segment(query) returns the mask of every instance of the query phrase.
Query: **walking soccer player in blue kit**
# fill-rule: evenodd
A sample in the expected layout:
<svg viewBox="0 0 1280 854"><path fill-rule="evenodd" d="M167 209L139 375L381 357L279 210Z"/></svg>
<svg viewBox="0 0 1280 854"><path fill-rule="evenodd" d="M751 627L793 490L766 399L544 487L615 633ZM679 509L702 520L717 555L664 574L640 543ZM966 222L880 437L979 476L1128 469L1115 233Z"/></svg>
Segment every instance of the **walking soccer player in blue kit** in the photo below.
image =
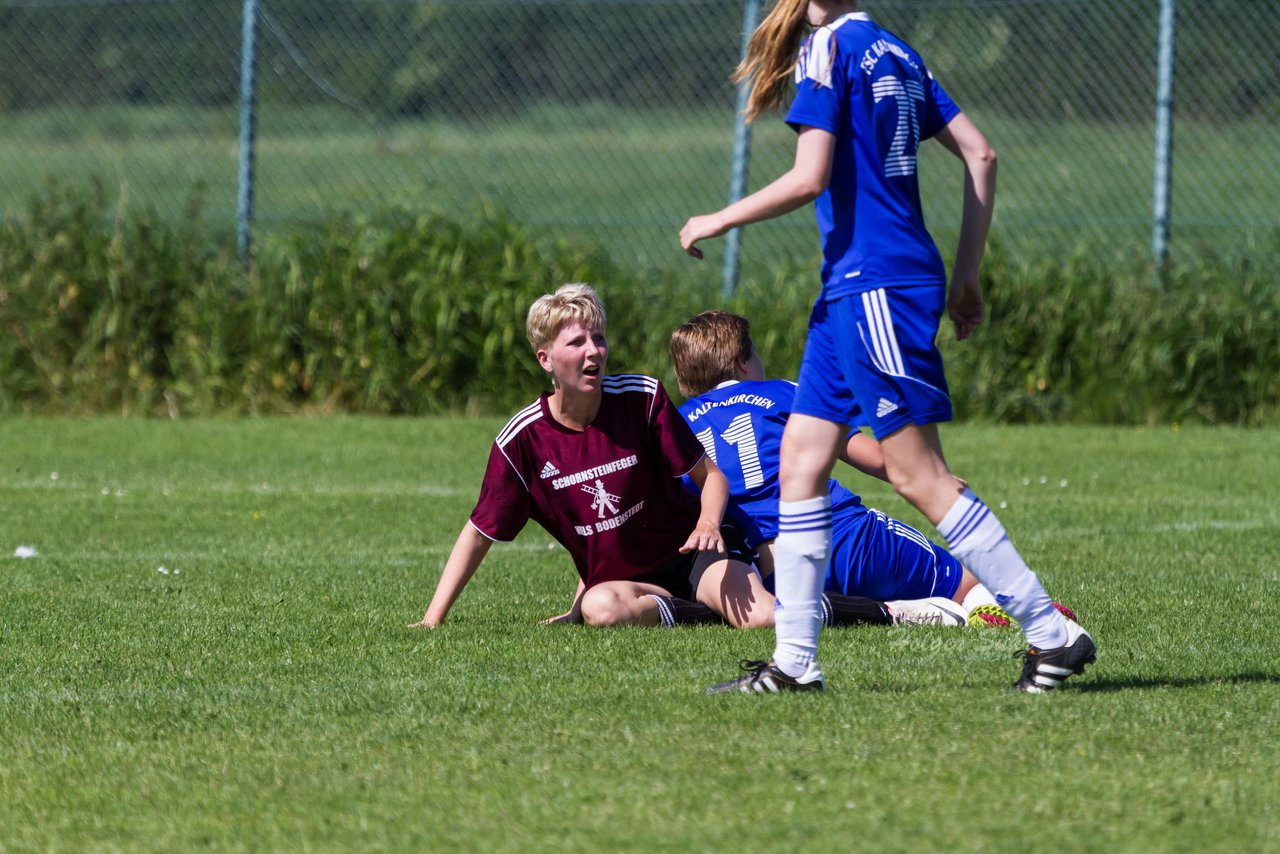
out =
<svg viewBox="0 0 1280 854"><path fill-rule="evenodd" d="M881 447L889 483L939 530L953 554L993 592L998 603L1021 625L1028 643L1016 688L1029 693L1053 691L1096 659L1095 641L1080 625L1057 611L1036 574L1026 565L993 512L947 467L936 424L952 418L951 401L935 339L945 307L962 341L985 319L978 272L992 218L997 160L985 137L933 78L919 54L901 39L878 26L852 2L779 0L752 35L734 79L752 86L745 117L750 121L784 102L793 68L797 85L786 119L798 134L794 166L767 186L715 213L689 218L678 236L685 251L701 259L698 243L744 225L776 217L814 201L823 250L822 289L812 311L794 406L781 446L779 533L775 546L777 600L775 649L771 661L754 664L745 675L708 690L758 692L821 690L825 685L817 659L821 597L833 533L828 478L851 424L868 426ZM964 199L960 236L949 288L942 258L924 225L916 167L919 143L934 137L964 164Z"/></svg>

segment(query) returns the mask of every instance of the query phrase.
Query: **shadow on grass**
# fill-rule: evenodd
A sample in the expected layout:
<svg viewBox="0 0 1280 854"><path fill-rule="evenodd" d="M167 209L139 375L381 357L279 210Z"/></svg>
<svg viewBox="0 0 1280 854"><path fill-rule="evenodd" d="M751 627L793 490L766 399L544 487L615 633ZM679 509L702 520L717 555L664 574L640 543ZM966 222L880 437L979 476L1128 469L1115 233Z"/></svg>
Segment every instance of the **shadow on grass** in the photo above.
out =
<svg viewBox="0 0 1280 854"><path fill-rule="evenodd" d="M1068 686L1071 690L1082 692L1100 692L1162 688L1185 688L1221 684L1280 683L1280 674L1257 672L1246 672L1232 675L1208 675L1195 677L1086 679L1082 681L1074 681Z"/></svg>

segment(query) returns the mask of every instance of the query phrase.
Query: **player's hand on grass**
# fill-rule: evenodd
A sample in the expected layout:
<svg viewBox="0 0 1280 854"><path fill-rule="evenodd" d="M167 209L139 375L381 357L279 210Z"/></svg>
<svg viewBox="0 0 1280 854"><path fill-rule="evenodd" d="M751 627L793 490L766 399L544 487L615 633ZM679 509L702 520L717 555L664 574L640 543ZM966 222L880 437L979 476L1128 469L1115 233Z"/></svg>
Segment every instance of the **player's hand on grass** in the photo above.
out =
<svg viewBox="0 0 1280 854"><path fill-rule="evenodd" d="M701 240L721 236L728 230L718 214L712 214L691 217L686 223L679 234L681 246L685 252L695 258L700 259L704 257L703 253L695 244Z"/></svg>
<svg viewBox="0 0 1280 854"><path fill-rule="evenodd" d="M957 340L965 340L985 318L983 297L979 280L975 277L971 279L952 279L948 301L948 313L955 326Z"/></svg>
<svg viewBox="0 0 1280 854"><path fill-rule="evenodd" d="M541 621L541 625L574 624L583 622L581 613L573 610L569 612L545 619Z"/></svg>
<svg viewBox="0 0 1280 854"><path fill-rule="evenodd" d="M427 614L419 622L407 624L407 628L413 629L432 628L438 627L443 621L442 619L436 619Z"/></svg>
<svg viewBox="0 0 1280 854"><path fill-rule="evenodd" d="M700 520L684 545L680 549L681 554L696 551L714 551L723 555L726 551L723 539L718 524L708 521Z"/></svg>

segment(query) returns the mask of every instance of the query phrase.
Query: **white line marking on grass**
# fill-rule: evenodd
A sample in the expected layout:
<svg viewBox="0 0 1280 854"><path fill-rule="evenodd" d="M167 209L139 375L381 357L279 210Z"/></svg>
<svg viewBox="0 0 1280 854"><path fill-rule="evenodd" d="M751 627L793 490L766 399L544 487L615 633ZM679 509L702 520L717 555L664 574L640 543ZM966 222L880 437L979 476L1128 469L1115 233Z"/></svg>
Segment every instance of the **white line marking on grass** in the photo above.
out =
<svg viewBox="0 0 1280 854"><path fill-rule="evenodd" d="M409 677L389 677L381 679L363 679L356 682L337 682L313 681L303 687L291 682L288 686L265 682L245 683L195 683L167 688L161 687L102 688L89 690L62 688L0 693L0 706L16 706L24 708L37 704L67 704L106 703L143 700L187 700L200 701L234 699L292 698L298 696L329 701L335 696L361 697L370 692L385 689L411 689L419 686ZM497 673L484 676L482 681L493 684L509 684L516 680L508 674ZM398 619L393 624L398 632L403 621Z"/></svg>
<svg viewBox="0 0 1280 854"><path fill-rule="evenodd" d="M196 494L204 493L247 494L366 496L440 496L445 497L472 494L476 489L429 485L405 486L347 485L278 486L267 484L244 484L214 483L195 486L175 485L115 488L116 497L123 497L131 492L154 492L169 496L175 493ZM112 487L92 486L63 482L57 485L41 481L24 481L0 486L0 490L55 490L77 492L99 493L105 496L112 493Z"/></svg>
<svg viewBox="0 0 1280 854"><path fill-rule="evenodd" d="M225 549L195 550L172 550L159 547L151 551L111 552L78 550L62 551L46 548L41 557L83 563L129 563L150 564L159 561L179 562L189 564L204 561L221 564L230 561L241 563L249 559L281 565L308 565L318 562L342 560L352 563L386 566L409 566L419 564L422 558L446 556L452 552L452 546L444 545L423 547L410 552L400 551L390 556L384 551L337 551L318 546L309 551L300 553L292 545L279 544L256 550L249 554L236 554ZM554 541L532 541L513 543L495 543L493 554L499 555L508 552L543 552L559 549Z"/></svg>
<svg viewBox="0 0 1280 854"><path fill-rule="evenodd" d="M370 495L401 496L410 495L451 496L468 494L476 490L428 485L396 487L392 486L340 485L284 486L261 484L246 486L235 484L213 484L203 488L213 492L265 494L312 495Z"/></svg>
<svg viewBox="0 0 1280 854"><path fill-rule="evenodd" d="M1140 534L1163 534L1194 533L1200 531L1242 531L1280 529L1280 520L1205 520L1199 521L1128 526L1120 525L1100 525L1093 527L1072 526L1054 527L1044 527L1020 534L1024 539L1093 539L1104 533L1110 536Z"/></svg>
<svg viewBox="0 0 1280 854"><path fill-rule="evenodd" d="M1187 532L1193 532L1201 530L1253 530L1280 526L1276 521L1252 520L1205 520L1203 521L1183 522L1164 524L1142 528L1141 531L1156 533Z"/></svg>

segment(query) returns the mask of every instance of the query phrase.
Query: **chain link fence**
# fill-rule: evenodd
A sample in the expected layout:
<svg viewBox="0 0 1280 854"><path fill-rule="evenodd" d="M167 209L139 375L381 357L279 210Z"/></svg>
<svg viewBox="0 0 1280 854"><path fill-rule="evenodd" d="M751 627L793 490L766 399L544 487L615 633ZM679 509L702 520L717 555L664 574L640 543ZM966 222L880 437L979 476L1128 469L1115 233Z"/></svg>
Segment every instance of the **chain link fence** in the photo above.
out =
<svg viewBox="0 0 1280 854"><path fill-rule="evenodd" d="M647 269L691 269L674 238L686 216L724 205L731 177L736 93L727 79L741 51L744 0L252 0L258 3L254 230L258 236L337 211L368 212L387 205L457 213L492 204L546 234L599 241L619 262ZM995 238L1015 251L1052 253L1083 245L1139 256L1151 252L1160 0L990 0L865 3L866 12L919 48L944 86L987 133L1002 158ZM200 186L206 218L230 232L236 226L244 10L242 0L0 0L0 200L9 219L50 179L74 185L99 179L122 207L144 206L177 217ZM1280 0L1185 1L1178 5L1170 242L1175 260L1206 251L1239 255L1280 233ZM742 274L767 278L777 264L817 256L808 211L748 229L743 240ZM928 219L945 252L959 225L959 166L938 146L925 146L921 169ZM779 118L755 126L750 149L751 188L789 166L794 140Z"/></svg>

